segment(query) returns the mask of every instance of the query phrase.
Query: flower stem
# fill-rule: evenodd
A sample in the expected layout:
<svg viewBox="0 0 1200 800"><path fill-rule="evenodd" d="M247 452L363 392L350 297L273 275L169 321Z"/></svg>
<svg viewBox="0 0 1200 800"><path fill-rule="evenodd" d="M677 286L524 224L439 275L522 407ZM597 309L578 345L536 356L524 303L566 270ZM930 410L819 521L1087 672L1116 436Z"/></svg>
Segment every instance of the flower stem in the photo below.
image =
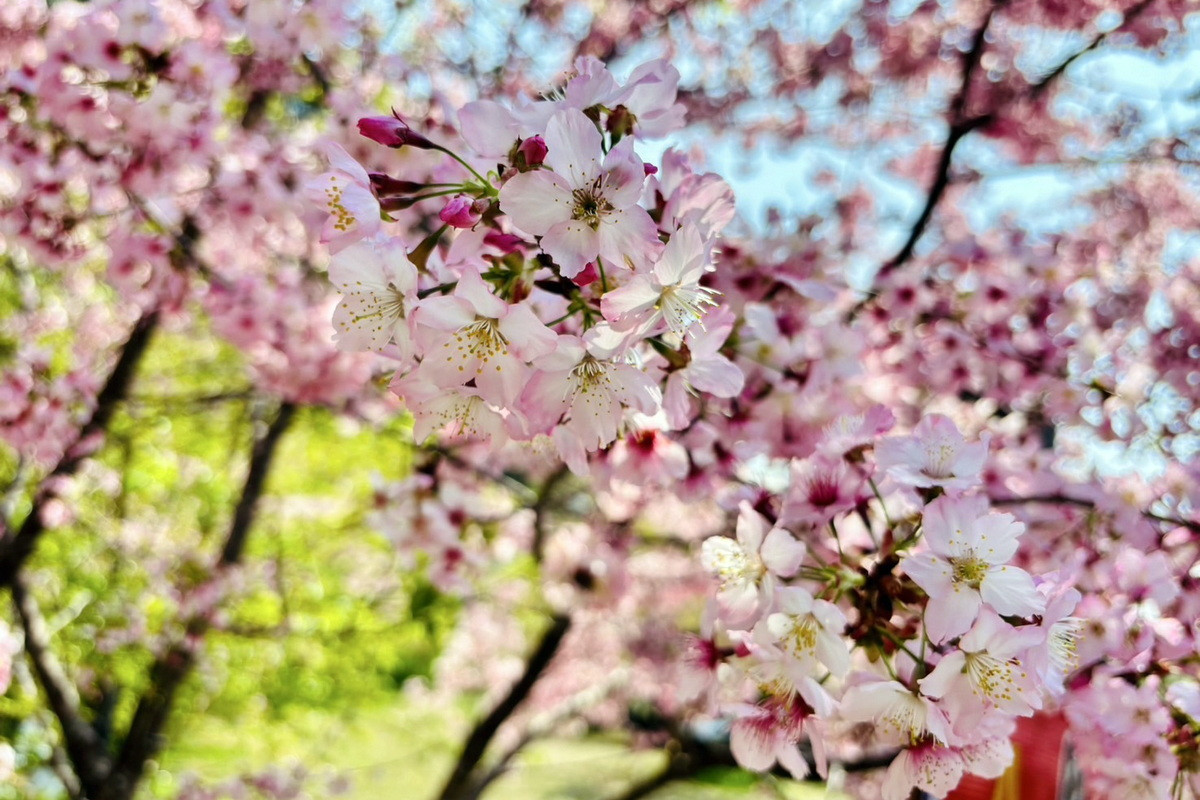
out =
<svg viewBox="0 0 1200 800"><path fill-rule="evenodd" d="M437 145L436 149L448 155L459 163L480 181L481 187L489 196L498 196L498 190L483 176L477 171L467 162L455 153L443 146Z"/></svg>

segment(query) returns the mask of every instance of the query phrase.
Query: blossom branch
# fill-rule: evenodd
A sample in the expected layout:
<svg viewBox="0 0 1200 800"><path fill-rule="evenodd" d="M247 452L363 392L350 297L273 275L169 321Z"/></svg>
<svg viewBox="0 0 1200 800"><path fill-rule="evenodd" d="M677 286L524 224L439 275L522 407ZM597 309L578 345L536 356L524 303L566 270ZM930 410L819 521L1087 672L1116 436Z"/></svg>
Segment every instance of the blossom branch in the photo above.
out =
<svg viewBox="0 0 1200 800"><path fill-rule="evenodd" d="M1030 88L1029 95L1031 99L1037 99L1056 81L1063 75L1068 68L1080 58L1100 47L1112 34L1120 31L1134 21L1151 6L1155 0L1141 0L1124 13L1122 23L1111 30L1097 34L1086 46L1067 57L1035 84Z"/></svg>
<svg viewBox="0 0 1200 800"><path fill-rule="evenodd" d="M880 268L877 277L884 277L910 260L935 211L951 181L950 170L955 149L966 135L992 122L998 114L996 110L972 116L966 116L967 105L971 83L980 62L986 42L986 34L996 11L1004 2L997 2L988 11L973 40L971 48L964 59L963 78L958 92L951 103L949 113L950 125L946 140L941 150L937 167L920 214L912 226L904 243L894 256ZM1148 9L1154 0L1142 0L1125 13L1123 23L1113 30L1096 35L1086 46L1070 55L1030 87L1026 93L1026 99L1037 100L1080 58L1098 48L1113 34L1128 25Z"/></svg>
<svg viewBox="0 0 1200 800"><path fill-rule="evenodd" d="M1068 505L1090 509L1096 509L1096 503L1091 500L1060 494L1049 494L1018 497L992 499L993 504L999 506L1025 504L1047 504ZM1200 521L1191 520L1163 515L1147 510L1142 510L1142 516L1153 521L1178 527L1182 527L1200 535Z"/></svg>
<svg viewBox="0 0 1200 800"><path fill-rule="evenodd" d="M489 745L501 726L517 709L527 697L557 652L572 624L570 616L556 614L528 659L523 674L506 695L472 730L439 796L439 800L471 800L477 796L479 778L474 777Z"/></svg>
<svg viewBox="0 0 1200 800"><path fill-rule="evenodd" d="M45 529L42 512L46 504L58 496L62 480L74 474L84 460L94 452L105 433L118 404L126 397L136 369L146 350L159 321L159 312L153 309L143 314L135 324L95 402L92 413L57 463L44 478L35 493L28 513L15 533L9 529L6 521L0 521L5 530L0 540L0 586L13 585L20 567L33 552L38 540Z"/></svg>
<svg viewBox="0 0 1200 800"><path fill-rule="evenodd" d="M51 649L50 635L44 618L22 575L15 574L11 586L14 607L24 633L25 651L51 710L62 730L65 752L83 793L89 797L101 786L111 767L103 742L96 730L81 714L78 691Z"/></svg>
<svg viewBox="0 0 1200 800"><path fill-rule="evenodd" d="M954 152L961 140L970 132L988 123L992 118L991 113L967 118L966 110L972 82L986 45L986 34L994 18L995 12L1002 3L998 2L988 9L973 38L971 49L965 54L959 90L951 102L948 115L950 124L946 139L941 150L937 167L926 195L925 202L903 245L879 270L878 277L883 277L906 263L912 256L917 243L925 231L950 182L950 170Z"/></svg>
<svg viewBox="0 0 1200 800"><path fill-rule="evenodd" d="M155 661L151 668L147 687L139 699L125 738L110 774L94 800L130 800L143 776L146 764L159 752L163 744L161 734L169 718L178 691L194 667L200 645L211 624L206 618L200 617L189 622L184 636L174 642ZM244 486L214 571L218 575L239 562L279 443L295 417L296 405L284 402L268 427L254 442Z"/></svg>

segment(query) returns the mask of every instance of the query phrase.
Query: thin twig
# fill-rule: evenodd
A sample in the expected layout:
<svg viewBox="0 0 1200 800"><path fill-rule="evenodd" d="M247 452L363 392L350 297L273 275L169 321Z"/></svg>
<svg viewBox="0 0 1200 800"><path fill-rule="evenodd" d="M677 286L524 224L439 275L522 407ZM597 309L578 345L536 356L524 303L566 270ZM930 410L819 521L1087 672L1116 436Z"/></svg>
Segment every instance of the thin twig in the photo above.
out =
<svg viewBox="0 0 1200 800"><path fill-rule="evenodd" d="M1047 494L1018 497L995 498L991 501L993 505L1000 506L1031 504L1069 505L1082 508L1097 509L1096 503L1091 500L1060 494ZM1196 533L1200 533L1200 521L1191 520L1158 514L1149 510L1144 510L1140 513L1146 518L1153 521L1178 527L1182 527Z"/></svg>
<svg viewBox="0 0 1200 800"><path fill-rule="evenodd" d="M971 47L964 57L959 89L951 101L948 112L949 130L940 152L938 163L921 211L911 227L905 241L897 252L880 267L877 277L883 277L906 263L913 255L916 245L926 229L950 182L950 171L954 152L960 142L967 134L991 121L992 114L983 114L968 118L966 112L974 75L980 63L986 44L986 35L997 10L1003 4L999 2L989 7L973 37Z"/></svg>
<svg viewBox="0 0 1200 800"><path fill-rule="evenodd" d="M997 2L987 12L973 39L971 48L965 56L961 84L948 109L949 129L940 153L937 167L927 192L922 209L899 250L879 268L876 278L884 277L908 262L912 257L918 242L926 230L951 181L950 173L954 151L966 135L989 124L999 116L998 109L971 116L966 114L972 80L981 60L986 41L986 34L996 11L1005 3ZM1141 0L1126 12L1122 23L1113 30L1098 34L1084 47L1068 56L1036 82L1030 85L1014 102L1038 99L1055 84L1078 59L1100 47L1112 34L1127 26L1143 14L1155 0ZM852 319L870 302L869 298L858 303L848 317Z"/></svg>

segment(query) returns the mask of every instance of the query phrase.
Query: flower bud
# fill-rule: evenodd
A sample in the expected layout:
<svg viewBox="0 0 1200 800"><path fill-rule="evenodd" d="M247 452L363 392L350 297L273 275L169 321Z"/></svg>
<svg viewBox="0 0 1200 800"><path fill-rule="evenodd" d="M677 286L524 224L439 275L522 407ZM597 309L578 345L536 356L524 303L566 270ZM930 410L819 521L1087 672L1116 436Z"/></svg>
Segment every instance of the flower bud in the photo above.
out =
<svg viewBox="0 0 1200 800"><path fill-rule="evenodd" d="M439 218L445 223L456 228L470 228L479 222L481 215L475 208L473 199L463 195L458 195L451 199L439 214Z"/></svg>
<svg viewBox="0 0 1200 800"><path fill-rule="evenodd" d="M544 162L548 149L543 138L539 134L523 140L519 146L518 151L523 158L526 166L531 167L540 165Z"/></svg>
<svg viewBox="0 0 1200 800"><path fill-rule="evenodd" d="M406 194L414 194L426 188L426 184L418 182L401 180L382 173L370 173L369 178L371 186L377 197L392 196Z"/></svg>
<svg viewBox="0 0 1200 800"><path fill-rule="evenodd" d="M425 137L413 131L394 111L392 117L366 117L358 120L358 127L360 134L376 142L389 147L398 148L406 145L422 149L435 149L436 145Z"/></svg>
<svg viewBox="0 0 1200 800"><path fill-rule="evenodd" d="M596 281L599 277L598 271L594 262L588 262L580 272L570 279L578 286L585 287Z"/></svg>
<svg viewBox="0 0 1200 800"><path fill-rule="evenodd" d="M484 243L489 246L495 247L507 254L515 252L522 246L526 244L522 238L513 234L503 233L495 231L489 231L484 237Z"/></svg>

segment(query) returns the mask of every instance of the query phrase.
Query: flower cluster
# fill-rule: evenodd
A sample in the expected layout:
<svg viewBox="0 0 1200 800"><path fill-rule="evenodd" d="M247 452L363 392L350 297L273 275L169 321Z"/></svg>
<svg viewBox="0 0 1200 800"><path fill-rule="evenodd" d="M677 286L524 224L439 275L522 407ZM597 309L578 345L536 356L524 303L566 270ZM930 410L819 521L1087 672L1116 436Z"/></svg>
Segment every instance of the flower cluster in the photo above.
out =
<svg viewBox="0 0 1200 800"><path fill-rule="evenodd" d="M574 471L586 471L587 453L604 449L623 431L667 431L685 427L691 419L690 391L730 398L742 389L742 373L719 351L732 326L715 312L717 293L705 283L714 263L717 235L733 215L732 192L716 176L694 174L679 155L669 152L661 168L643 161L634 149L638 141L668 133L682 124L682 109L675 101L678 72L661 61L641 65L622 85L595 59L581 58L563 87L551 96L509 108L484 99L458 111L459 143L442 144L416 131L397 115L360 120L359 132L379 144L440 155L424 175L370 174L338 146L331 149L331 171L310 186L315 198L330 211L323 235L333 254L328 274L344 296L333 317L342 349L378 351L397 363L392 388L414 415L418 440L434 432L496 443L547 439ZM388 232L387 224L420 202L442 197L441 226L423 241L406 241ZM457 230L448 250L436 247L451 228Z"/></svg>
<svg viewBox="0 0 1200 800"><path fill-rule="evenodd" d="M1073 668L1078 621L1071 617L1080 594L1071 587L1036 579L1013 562L1024 526L1010 514L993 511L979 489L988 441L968 442L949 418L931 414L908 435L845 437L844 431L862 427L861 420L833 427L812 457L791 462L789 485L780 498L765 493L740 507L735 538L713 537L703 544L702 561L717 581L712 646L726 666L711 673L724 684L725 712L733 714L732 753L744 767L762 770L777 762L799 777L809 771L798 748L806 735L821 769L825 752L853 729L855 740L900 748L884 781L884 798L903 800L915 786L937 797L945 796L967 773L997 778L1012 760L1011 732L1015 718L1032 715L1054 694L1062 695L1064 674ZM823 545L831 531L835 549Z"/></svg>
<svg viewBox="0 0 1200 800"><path fill-rule="evenodd" d="M1194 795L1200 787L1200 774L1196 770L1200 749L1200 685L1194 677L1173 676L1168 684L1155 676L1139 684L1122 675L1096 674L1088 684L1072 694L1065 711L1072 726L1091 732L1092 736L1080 737L1078 747L1080 763L1090 785L1107 797L1151 798L1181 796L1185 784Z"/></svg>

